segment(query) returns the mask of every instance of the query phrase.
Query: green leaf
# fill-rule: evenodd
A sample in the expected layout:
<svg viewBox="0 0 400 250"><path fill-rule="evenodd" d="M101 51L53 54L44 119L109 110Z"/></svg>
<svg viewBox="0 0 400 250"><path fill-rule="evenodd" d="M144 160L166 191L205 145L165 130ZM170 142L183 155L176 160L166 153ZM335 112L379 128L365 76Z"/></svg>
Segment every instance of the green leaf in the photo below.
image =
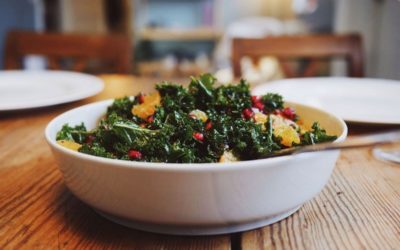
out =
<svg viewBox="0 0 400 250"><path fill-rule="evenodd" d="M319 123L318 122L314 122L312 126L312 130L305 133L301 139L301 144L304 145L309 145L319 143L327 142L332 141L337 139L337 136L328 135L325 130L321 128Z"/></svg>
<svg viewBox="0 0 400 250"><path fill-rule="evenodd" d="M133 106L138 103L137 98L129 97L125 97L123 98L115 99L112 105L108 107L107 113L115 113L119 116L129 119L133 116L131 112Z"/></svg>
<svg viewBox="0 0 400 250"><path fill-rule="evenodd" d="M272 112L277 109L283 109L284 107L284 102L282 96L278 95L280 94L269 93L261 97L261 99L262 101L265 106L265 110L269 111L267 112Z"/></svg>
<svg viewBox="0 0 400 250"><path fill-rule="evenodd" d="M64 140L73 141L82 144L85 140L87 135L89 134L86 129L85 125L82 123L79 125L72 127L67 124L64 124L61 130L57 132L56 139L57 140Z"/></svg>

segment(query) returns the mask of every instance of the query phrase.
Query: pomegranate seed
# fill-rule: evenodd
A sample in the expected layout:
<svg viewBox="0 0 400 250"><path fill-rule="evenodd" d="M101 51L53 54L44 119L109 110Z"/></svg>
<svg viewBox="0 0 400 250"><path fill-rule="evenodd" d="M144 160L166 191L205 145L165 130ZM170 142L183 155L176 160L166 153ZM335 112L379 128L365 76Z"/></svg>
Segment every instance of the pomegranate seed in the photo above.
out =
<svg viewBox="0 0 400 250"><path fill-rule="evenodd" d="M279 109L273 111L274 116L275 115L281 115L282 111L281 113L281 110L277 110Z"/></svg>
<svg viewBox="0 0 400 250"><path fill-rule="evenodd" d="M264 109L264 104L261 102L256 102L256 104L255 102L253 106L257 108L261 111L265 110Z"/></svg>
<svg viewBox="0 0 400 250"><path fill-rule="evenodd" d="M296 116L294 109L288 107L282 110L283 117L284 116L289 119L293 120L297 117Z"/></svg>
<svg viewBox="0 0 400 250"><path fill-rule="evenodd" d="M242 115L243 115L245 119L251 119L251 118L254 114L254 112L249 108L247 108L242 111Z"/></svg>
<svg viewBox="0 0 400 250"><path fill-rule="evenodd" d="M96 137L93 135L88 135L86 138L85 143L89 144L93 144L92 143L95 139Z"/></svg>
<svg viewBox="0 0 400 250"><path fill-rule="evenodd" d="M204 135L202 133L196 132L194 133L193 134L193 138L199 141L203 141L204 139Z"/></svg>
<svg viewBox="0 0 400 250"><path fill-rule="evenodd" d="M205 126L206 131L207 130L210 130L212 127L212 122L210 121L208 121Z"/></svg>
<svg viewBox="0 0 400 250"><path fill-rule="evenodd" d="M254 104L258 102L260 102L261 98L261 96L251 96L252 103Z"/></svg>
<svg viewBox="0 0 400 250"><path fill-rule="evenodd" d="M131 159L141 159L142 157L142 153L140 151L134 150L129 150L128 155Z"/></svg>
<svg viewBox="0 0 400 250"><path fill-rule="evenodd" d="M148 123L152 123L154 120L154 116L152 115L148 117L147 120Z"/></svg>
<svg viewBox="0 0 400 250"><path fill-rule="evenodd" d="M141 94L138 96L139 104L145 103L144 102L144 96L145 95Z"/></svg>

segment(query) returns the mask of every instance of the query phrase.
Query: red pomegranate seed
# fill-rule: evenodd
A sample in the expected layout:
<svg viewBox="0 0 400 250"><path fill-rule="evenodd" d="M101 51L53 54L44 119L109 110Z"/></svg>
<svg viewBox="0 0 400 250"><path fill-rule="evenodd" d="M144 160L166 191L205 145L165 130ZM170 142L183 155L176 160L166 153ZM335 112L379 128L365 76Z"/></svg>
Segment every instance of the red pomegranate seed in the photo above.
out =
<svg viewBox="0 0 400 250"><path fill-rule="evenodd" d="M254 104L258 102L260 102L261 98L261 96L251 96L252 103Z"/></svg>
<svg viewBox="0 0 400 250"><path fill-rule="evenodd" d="M196 132L194 133L193 134L193 138L199 141L203 141L204 139L204 135L202 133Z"/></svg>
<svg viewBox="0 0 400 250"><path fill-rule="evenodd" d="M138 96L139 104L145 103L144 102L144 96L145 95L141 94Z"/></svg>
<svg viewBox="0 0 400 250"><path fill-rule="evenodd" d="M293 109L289 107L288 107L282 110L283 117L284 116L289 119L293 120L297 117L296 116L294 109Z"/></svg>
<svg viewBox="0 0 400 250"><path fill-rule="evenodd" d="M130 158L131 159L141 159L142 157L142 153L140 151L134 150L129 150L128 155Z"/></svg>
<svg viewBox="0 0 400 250"><path fill-rule="evenodd" d="M245 119L251 119L254 114L254 112L249 108L247 108L242 111L242 115L243 115Z"/></svg>
<svg viewBox="0 0 400 250"><path fill-rule="evenodd" d="M152 115L148 117L147 120L148 123L152 123L154 120L154 116Z"/></svg>
<svg viewBox="0 0 400 250"><path fill-rule="evenodd" d="M208 121L205 126L206 131L207 130L210 130L212 127L212 122L210 121Z"/></svg>
<svg viewBox="0 0 400 250"><path fill-rule="evenodd" d="M257 108L261 111L265 110L264 109L264 104L261 102L256 102L256 104L255 102L253 106L256 108Z"/></svg>

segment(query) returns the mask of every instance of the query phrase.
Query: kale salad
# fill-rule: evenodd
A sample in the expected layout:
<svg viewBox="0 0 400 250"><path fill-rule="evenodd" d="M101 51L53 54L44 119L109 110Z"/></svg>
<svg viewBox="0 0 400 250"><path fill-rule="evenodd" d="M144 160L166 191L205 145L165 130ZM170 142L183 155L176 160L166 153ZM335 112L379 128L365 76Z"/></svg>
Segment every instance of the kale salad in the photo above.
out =
<svg viewBox="0 0 400 250"><path fill-rule="evenodd" d="M137 161L175 163L201 163L239 161L257 159L271 152L285 148L306 145L336 140L336 136L329 135L316 121L310 129L305 129L295 111L289 107L284 107L284 101L280 95L271 93L261 96L252 96L249 89L249 85L243 80L236 84L216 86L216 80L211 74L205 74L196 78L192 78L188 88L175 84L165 82L157 85L155 92L117 99L109 106L105 115L95 129L87 130L84 124L73 126L65 124L57 134L56 139L58 143L66 147L83 153L101 157Z"/></svg>

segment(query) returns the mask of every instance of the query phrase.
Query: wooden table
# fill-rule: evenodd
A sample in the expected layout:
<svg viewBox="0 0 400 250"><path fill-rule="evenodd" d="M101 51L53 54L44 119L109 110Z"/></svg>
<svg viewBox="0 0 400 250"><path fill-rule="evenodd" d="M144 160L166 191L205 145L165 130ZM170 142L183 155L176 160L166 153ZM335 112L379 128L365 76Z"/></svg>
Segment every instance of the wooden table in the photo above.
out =
<svg viewBox="0 0 400 250"><path fill-rule="evenodd" d="M0 113L0 249L76 249L80 248L179 249L377 249L400 249L400 166L379 161L373 158L369 150L354 150L343 152L328 184L318 196L305 204L300 210L288 218L272 225L251 231L229 235L194 237L168 236L137 231L112 223L96 214L93 210L73 196L64 185L61 174L57 167L43 134L44 128L51 119L70 108L94 101L137 93L141 89L146 93L153 88L154 80L122 76L102 76L106 83L105 91L96 96L82 101L51 107L20 112ZM386 128L350 126L350 133L373 131Z"/></svg>

